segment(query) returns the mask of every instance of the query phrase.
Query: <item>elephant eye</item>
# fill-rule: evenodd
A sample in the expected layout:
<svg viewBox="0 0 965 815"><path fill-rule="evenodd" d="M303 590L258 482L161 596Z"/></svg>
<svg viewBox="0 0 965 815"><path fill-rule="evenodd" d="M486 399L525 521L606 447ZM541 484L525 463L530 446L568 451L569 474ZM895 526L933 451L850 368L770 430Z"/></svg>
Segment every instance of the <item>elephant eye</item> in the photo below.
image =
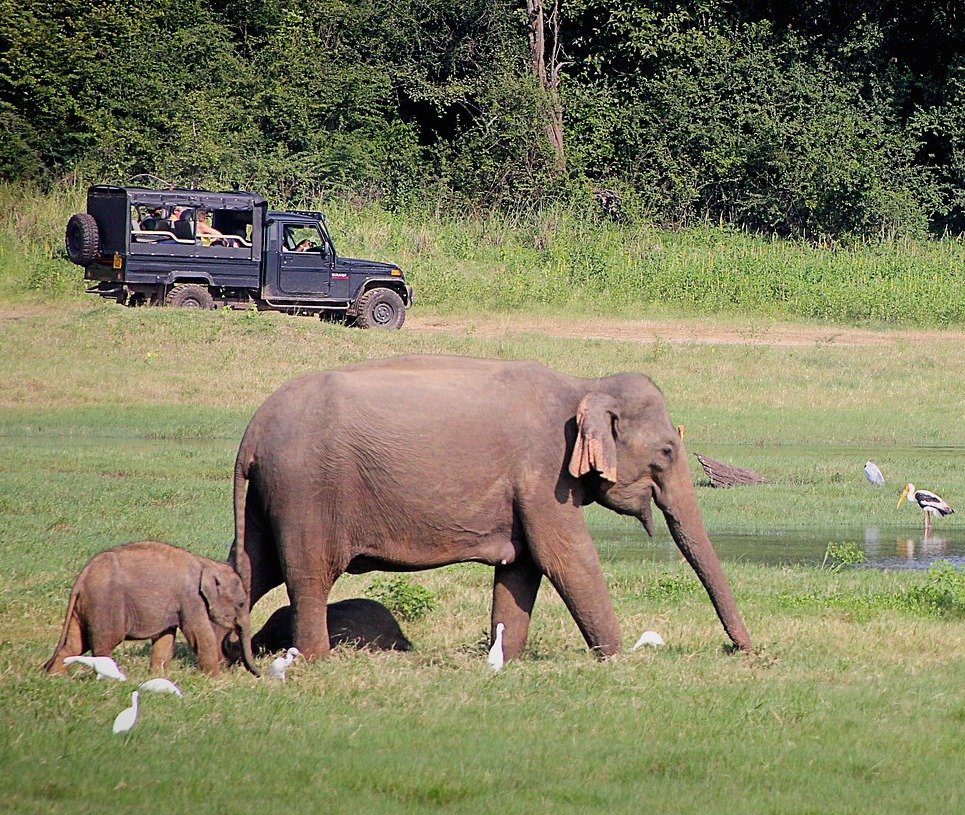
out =
<svg viewBox="0 0 965 815"><path fill-rule="evenodd" d="M671 445L667 445L661 450L664 456L669 459L673 459L673 448Z"/></svg>

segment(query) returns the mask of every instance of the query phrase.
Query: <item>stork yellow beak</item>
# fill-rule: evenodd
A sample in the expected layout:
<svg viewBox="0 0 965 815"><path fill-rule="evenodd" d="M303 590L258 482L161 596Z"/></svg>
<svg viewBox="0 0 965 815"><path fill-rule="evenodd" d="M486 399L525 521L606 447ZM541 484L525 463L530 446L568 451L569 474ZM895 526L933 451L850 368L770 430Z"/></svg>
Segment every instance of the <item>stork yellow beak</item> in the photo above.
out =
<svg viewBox="0 0 965 815"><path fill-rule="evenodd" d="M903 490L896 505L897 509L905 499L908 494L908 490L907 485Z"/></svg>

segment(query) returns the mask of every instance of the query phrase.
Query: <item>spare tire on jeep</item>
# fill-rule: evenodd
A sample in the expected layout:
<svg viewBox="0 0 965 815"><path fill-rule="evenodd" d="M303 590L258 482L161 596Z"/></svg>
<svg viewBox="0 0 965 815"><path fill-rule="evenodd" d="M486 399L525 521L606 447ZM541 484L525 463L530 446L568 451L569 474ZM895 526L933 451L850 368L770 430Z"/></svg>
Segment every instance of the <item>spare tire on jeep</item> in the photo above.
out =
<svg viewBox="0 0 965 815"><path fill-rule="evenodd" d="M93 262L99 247L99 232L97 223L93 216L85 213L75 213L69 220L66 227L65 240L67 254L71 262L82 266L86 266Z"/></svg>

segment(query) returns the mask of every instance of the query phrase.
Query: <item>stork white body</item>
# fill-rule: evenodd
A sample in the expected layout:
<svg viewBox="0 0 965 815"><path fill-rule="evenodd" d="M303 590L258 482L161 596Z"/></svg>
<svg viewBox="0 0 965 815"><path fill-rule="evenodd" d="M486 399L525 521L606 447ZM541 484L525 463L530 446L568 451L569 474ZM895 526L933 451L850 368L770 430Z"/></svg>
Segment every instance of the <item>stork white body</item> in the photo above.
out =
<svg viewBox="0 0 965 815"><path fill-rule="evenodd" d="M885 480L881 471L875 463L869 460L864 466L864 472L869 482L874 485L881 486L885 484Z"/></svg>
<svg viewBox="0 0 965 815"><path fill-rule="evenodd" d="M657 633L653 631L645 631L631 649L635 651L645 646L659 647L664 645L665 643L664 639Z"/></svg>
<svg viewBox="0 0 965 815"><path fill-rule="evenodd" d="M946 501L936 494L927 490L916 489L913 483L908 483L903 490L896 506L900 506L904 500L915 503L920 507L923 512L925 524L924 529L926 535L931 531L931 515L943 517L954 514L954 510Z"/></svg>
<svg viewBox="0 0 965 815"><path fill-rule="evenodd" d="M165 678L155 678L143 682L139 687L140 690L156 693L167 693L182 697L183 693L179 687L169 680Z"/></svg>
<svg viewBox="0 0 965 815"><path fill-rule="evenodd" d="M98 680L104 678L120 681L125 681L126 677L111 657L103 656L74 656L70 657L66 657L63 661L66 666L75 663L84 665L92 669L96 672Z"/></svg>
<svg viewBox="0 0 965 815"><path fill-rule="evenodd" d="M488 655L488 663L491 670L495 672L500 670L504 664L503 639L504 623L497 623L496 628L495 638Z"/></svg>
<svg viewBox="0 0 965 815"><path fill-rule="evenodd" d="M292 647L287 650L285 655L275 658L270 665L268 671L269 678L284 681L287 670L293 662L300 654L297 648Z"/></svg>
<svg viewBox="0 0 965 815"><path fill-rule="evenodd" d="M131 696L132 702L131 706L121 711L116 717L113 724L112 732L116 734L131 730L137 722L139 714L139 695L138 691L134 691Z"/></svg>

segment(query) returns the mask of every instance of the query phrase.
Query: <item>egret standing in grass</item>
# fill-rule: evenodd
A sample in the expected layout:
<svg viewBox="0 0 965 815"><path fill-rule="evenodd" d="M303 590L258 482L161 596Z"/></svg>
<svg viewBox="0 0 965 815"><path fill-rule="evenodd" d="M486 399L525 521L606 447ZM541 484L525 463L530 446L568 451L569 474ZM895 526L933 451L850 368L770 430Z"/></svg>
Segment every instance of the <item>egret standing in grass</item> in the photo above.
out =
<svg viewBox="0 0 965 815"><path fill-rule="evenodd" d="M112 732L116 734L131 730L137 722L139 714L139 705L138 703L139 695L138 691L133 691L131 697L132 703L130 707L126 708L119 713L116 717L113 724Z"/></svg>
<svg viewBox="0 0 965 815"><path fill-rule="evenodd" d="M504 623L497 623L496 628L495 638L488 655L488 663L491 670L495 672L500 670L504 664L503 639Z"/></svg>
<svg viewBox="0 0 965 815"><path fill-rule="evenodd" d="M125 681L126 677L111 657L105 656L73 656L64 658L63 662L66 666L75 663L84 665L92 669L96 672L98 680L105 678L120 681Z"/></svg>
<svg viewBox="0 0 965 815"><path fill-rule="evenodd" d="M908 483L903 490L895 507L899 507L904 500L915 503L922 509L924 516L924 531L927 536L931 530L931 515L944 517L954 513L953 508L937 494L927 490L918 490L912 483Z"/></svg>
<svg viewBox="0 0 965 815"><path fill-rule="evenodd" d="M653 631L645 631L640 637L634 645L631 650L635 651L645 646L659 647L664 645L666 643L659 634Z"/></svg>
<svg viewBox="0 0 965 815"><path fill-rule="evenodd" d="M876 464L869 460L864 466L864 472L868 480L872 485L881 486L885 484L885 480L883 474Z"/></svg>
<svg viewBox="0 0 965 815"><path fill-rule="evenodd" d="M280 656L274 659L270 665L268 671L269 678L285 681L286 676L286 672L297 657L301 655L298 649L294 647L290 647L286 652L284 656Z"/></svg>
<svg viewBox="0 0 965 815"><path fill-rule="evenodd" d="M139 685L139 689L155 693L167 693L182 697L183 693L177 685L165 678L160 677L145 681Z"/></svg>

